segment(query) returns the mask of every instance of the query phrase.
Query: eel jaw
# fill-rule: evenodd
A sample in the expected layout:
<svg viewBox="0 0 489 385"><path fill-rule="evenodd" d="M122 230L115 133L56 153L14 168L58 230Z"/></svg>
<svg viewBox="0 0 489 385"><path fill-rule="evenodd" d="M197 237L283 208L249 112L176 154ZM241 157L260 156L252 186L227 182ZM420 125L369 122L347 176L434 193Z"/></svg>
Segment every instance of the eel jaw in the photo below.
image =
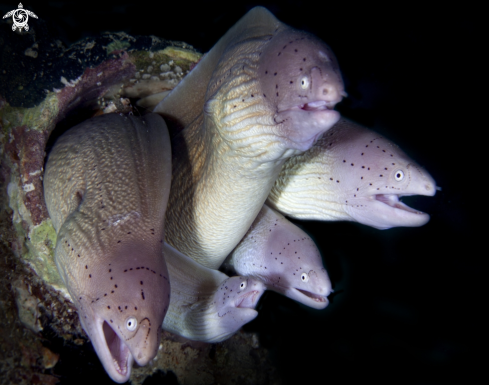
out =
<svg viewBox="0 0 489 385"><path fill-rule="evenodd" d="M319 100L303 104L297 107L305 111L314 111L329 110L333 110L338 101L332 101Z"/></svg>
<svg viewBox="0 0 489 385"><path fill-rule="evenodd" d="M105 341L108 349L113 361L114 368L120 375L128 378L131 371L131 367L127 365L131 359L132 362L132 355L130 352L128 347L109 325L107 322L104 322L103 329L105 337Z"/></svg>
<svg viewBox="0 0 489 385"><path fill-rule="evenodd" d="M112 328L106 320L102 319L98 319L94 329L91 330L95 333L89 333L89 336L97 354L107 373L114 382L123 383L129 380L134 359L128 347L120 337Z"/></svg>
<svg viewBox="0 0 489 385"><path fill-rule="evenodd" d="M261 296L260 291L256 290L253 290L241 296L239 296L235 302L235 307L238 308L248 308L253 309L255 308L258 301Z"/></svg>
<svg viewBox="0 0 489 385"><path fill-rule="evenodd" d="M329 303L327 297L319 294L314 293L301 289L291 287L291 288L286 289L285 294L288 297L310 307L317 309L324 309Z"/></svg>
<svg viewBox="0 0 489 385"><path fill-rule="evenodd" d="M312 102L290 106L277 112L274 117L275 122L283 124L285 129L283 134L288 140L291 148L301 151L306 151L311 148L320 136L336 124L340 118L339 112L333 109L337 101L316 100Z"/></svg>
<svg viewBox="0 0 489 385"><path fill-rule="evenodd" d="M349 201L346 207L346 211L354 221L382 230L394 227L416 227L424 225L429 221L430 217L427 213L414 209L401 202L399 198L404 196L419 195L421 194L408 194L404 195L390 194L376 194L371 196Z"/></svg>

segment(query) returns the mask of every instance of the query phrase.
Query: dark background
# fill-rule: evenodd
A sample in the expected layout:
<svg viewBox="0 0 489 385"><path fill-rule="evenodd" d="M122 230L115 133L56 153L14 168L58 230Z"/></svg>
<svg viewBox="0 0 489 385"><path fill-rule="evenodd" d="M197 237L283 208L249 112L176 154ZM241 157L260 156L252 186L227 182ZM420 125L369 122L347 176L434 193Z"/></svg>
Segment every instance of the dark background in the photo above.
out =
<svg viewBox="0 0 489 385"><path fill-rule="evenodd" d="M482 365L486 364L482 317L487 300L482 295L483 280L486 276L483 264L487 252L484 246L487 178L484 144L488 126L479 119L487 93L482 86L482 58L488 42L481 42L479 16L483 11L460 3L458 8L417 6L409 2L397 2L388 8L365 2L360 7L352 3L314 2L291 1L255 3L212 1L196 4L188 2L101 2L79 1L75 3L24 1L24 7L35 12L66 45L104 31L124 31L133 35L154 35L168 39L185 41L204 53L243 15L256 4L264 5L286 24L314 33L330 45L339 60L349 97L338 106L343 115L380 132L395 142L430 172L442 190L434 197L414 197L403 200L411 206L431 214L431 222L420 228L400 228L382 231L351 223L301 222L301 226L314 237L320 248L335 289L330 305L322 311L307 308L275 293L265 293L258 307L259 317L244 328L259 333L261 344L269 349L285 383L324 383L329 385L358 383L432 385L481 383ZM17 7L17 2L0 3L1 15ZM35 29L36 19L28 24Z"/></svg>

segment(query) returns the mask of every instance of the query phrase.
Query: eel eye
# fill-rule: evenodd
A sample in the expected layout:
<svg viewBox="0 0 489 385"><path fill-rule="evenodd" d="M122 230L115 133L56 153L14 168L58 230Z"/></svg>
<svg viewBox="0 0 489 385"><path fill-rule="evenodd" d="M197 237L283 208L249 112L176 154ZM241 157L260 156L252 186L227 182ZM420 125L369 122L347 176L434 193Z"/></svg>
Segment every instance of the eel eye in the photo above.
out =
<svg viewBox="0 0 489 385"><path fill-rule="evenodd" d="M402 170L397 170L395 173L395 180L398 181L402 181L404 178L404 174Z"/></svg>
<svg viewBox="0 0 489 385"><path fill-rule="evenodd" d="M136 329L137 325L137 319L134 317L129 317L126 321L126 326L127 330L132 331L134 331Z"/></svg>
<svg viewBox="0 0 489 385"><path fill-rule="evenodd" d="M304 282L308 282L309 278L308 274L306 273L302 273L301 278L302 281Z"/></svg>
<svg viewBox="0 0 489 385"><path fill-rule="evenodd" d="M309 77L305 76L303 77L302 77L300 82L302 90L303 89L307 89L309 87L309 83L310 83L308 78Z"/></svg>
<svg viewBox="0 0 489 385"><path fill-rule="evenodd" d="M246 281L242 281L240 285L240 288L238 289L243 290L247 287L247 283Z"/></svg>

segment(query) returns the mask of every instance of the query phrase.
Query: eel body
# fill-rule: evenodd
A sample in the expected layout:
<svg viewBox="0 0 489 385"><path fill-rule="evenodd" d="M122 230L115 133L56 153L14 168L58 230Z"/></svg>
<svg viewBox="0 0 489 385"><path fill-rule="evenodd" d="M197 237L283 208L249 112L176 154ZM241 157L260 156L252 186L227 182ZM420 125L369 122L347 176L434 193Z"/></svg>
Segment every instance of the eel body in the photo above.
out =
<svg viewBox="0 0 489 385"><path fill-rule="evenodd" d="M57 235L55 254L56 265L77 309L82 324L107 372L114 381L122 383L128 380L133 362L144 366L156 355L159 344L161 325L169 305L170 288L167 269L162 252L164 237L164 219L171 181L171 161L169 136L163 119L154 113L141 119L110 114L90 119L70 129L57 140L48 158L44 182L46 204Z"/></svg>
<svg viewBox="0 0 489 385"><path fill-rule="evenodd" d="M283 24L264 8L256 7L250 11L228 31L185 78L155 109L167 122L172 137L173 179L166 220L167 241L181 252L210 268L218 268L244 235L262 207L285 160L310 148L319 136L338 122L339 114L332 109L345 95L342 79L336 59L329 47L316 37Z"/></svg>
<svg viewBox="0 0 489 385"><path fill-rule="evenodd" d="M418 195L433 196L436 191L436 184L431 175L408 156L395 144L373 131L346 119L342 118L333 128L323 135L311 149L304 153L290 159L286 162L267 199L267 204L284 214L293 218L333 221L339 220L354 221L380 229L386 229L399 226L421 226L429 221L429 215L425 213L411 208L398 199L404 196Z"/></svg>
<svg viewBox="0 0 489 385"><path fill-rule="evenodd" d="M169 245L165 244L164 251L172 284L171 289L171 299L169 309L163 323L163 329L192 340L208 342L218 342L228 338L246 323L254 319L258 313L254 309L265 289L264 284L256 278L239 276L230 277L218 271L204 267L190 258L180 253Z"/></svg>
<svg viewBox="0 0 489 385"><path fill-rule="evenodd" d="M268 289L275 291L306 305L318 309L325 308L328 304L327 296L332 292L332 286L318 249L312 239L302 230L274 210L264 205L245 237L238 245L225 263L239 274L255 277L263 281Z"/></svg>

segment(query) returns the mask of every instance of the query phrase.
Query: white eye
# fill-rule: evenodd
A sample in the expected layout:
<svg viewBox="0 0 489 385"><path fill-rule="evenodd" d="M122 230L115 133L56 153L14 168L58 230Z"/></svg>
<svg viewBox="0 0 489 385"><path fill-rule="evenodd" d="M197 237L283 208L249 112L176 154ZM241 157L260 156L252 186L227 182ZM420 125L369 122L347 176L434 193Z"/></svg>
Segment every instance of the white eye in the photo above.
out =
<svg viewBox="0 0 489 385"><path fill-rule="evenodd" d="M127 330L132 331L134 331L136 329L137 325L137 319L134 317L129 317L126 321L126 326Z"/></svg>
<svg viewBox="0 0 489 385"><path fill-rule="evenodd" d="M242 281L240 285L240 290L244 290L247 286L247 282L246 281Z"/></svg>
<svg viewBox="0 0 489 385"><path fill-rule="evenodd" d="M303 89L307 89L309 87L309 83L310 83L308 78L309 77L305 76L303 77L302 77L300 82L302 90Z"/></svg>
<svg viewBox="0 0 489 385"><path fill-rule="evenodd" d="M404 174L402 170L397 170L395 173L395 177L396 181L402 181L404 177Z"/></svg>
<svg viewBox="0 0 489 385"><path fill-rule="evenodd" d="M301 278L302 281L304 282L308 282L309 278L308 274L306 273L302 273Z"/></svg>

